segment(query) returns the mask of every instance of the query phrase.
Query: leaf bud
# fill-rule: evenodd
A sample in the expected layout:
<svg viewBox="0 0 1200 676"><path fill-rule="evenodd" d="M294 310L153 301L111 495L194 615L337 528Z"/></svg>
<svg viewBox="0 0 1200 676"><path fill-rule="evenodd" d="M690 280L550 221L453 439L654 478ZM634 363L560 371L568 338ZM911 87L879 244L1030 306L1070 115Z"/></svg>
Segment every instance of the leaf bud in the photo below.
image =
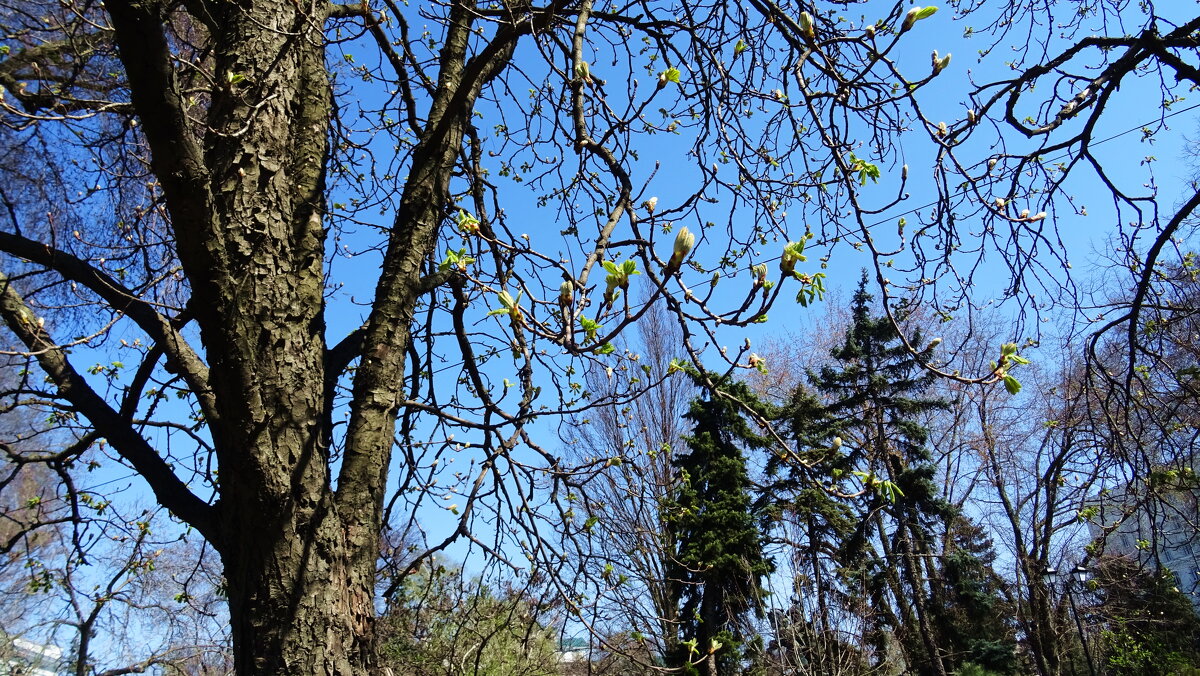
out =
<svg viewBox="0 0 1200 676"><path fill-rule="evenodd" d="M681 228L675 240L673 250L673 257L677 257L681 259L687 256L690 252L695 242L695 237L686 226Z"/></svg>
<svg viewBox="0 0 1200 676"><path fill-rule="evenodd" d="M587 61L580 60L575 69L576 76L587 83L591 83L592 79L590 75L590 67Z"/></svg>
<svg viewBox="0 0 1200 676"><path fill-rule="evenodd" d="M796 262L804 262L805 258L802 254L804 247L804 240L798 242L789 242L785 247L782 255L780 259L780 268L786 276L793 274Z"/></svg>
<svg viewBox="0 0 1200 676"><path fill-rule="evenodd" d="M812 16L806 11L799 13L798 22L802 36L806 39L810 40L814 38L815 34Z"/></svg>
<svg viewBox="0 0 1200 676"><path fill-rule="evenodd" d="M751 270L754 277L754 283L757 285L765 281L768 273L768 266L764 263L763 263L752 266Z"/></svg>
<svg viewBox="0 0 1200 676"><path fill-rule="evenodd" d="M916 21L930 17L938 11L936 6L921 7L917 6L912 8L906 15L901 28L901 33L912 28Z"/></svg>
<svg viewBox="0 0 1200 676"><path fill-rule="evenodd" d="M683 261L690 252L695 242L695 235L685 226L680 229L674 242L672 254L665 269L665 273L668 275L672 274L679 269Z"/></svg>

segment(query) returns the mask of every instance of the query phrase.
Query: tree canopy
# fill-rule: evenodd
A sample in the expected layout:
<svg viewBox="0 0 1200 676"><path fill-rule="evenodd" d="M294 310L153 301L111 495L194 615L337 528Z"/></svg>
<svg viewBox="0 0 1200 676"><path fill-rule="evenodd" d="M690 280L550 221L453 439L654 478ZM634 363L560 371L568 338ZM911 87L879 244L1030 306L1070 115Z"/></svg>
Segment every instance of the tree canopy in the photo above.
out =
<svg viewBox="0 0 1200 676"><path fill-rule="evenodd" d="M569 558L553 543L589 528L571 506L572 485L623 461L621 451L568 465L541 438L535 421L628 401L663 379L615 339L656 304L681 325L676 358L705 374L763 366L739 332L821 299L828 267L862 250L887 316L914 306L946 319L990 304L970 290L1000 260L1001 293L1019 312L982 370L925 364L951 380L1019 386L1011 372L1043 312L1055 304L1082 307L1063 242L1066 223L1085 214L1075 181L1097 183L1110 203L1114 254L1134 276L1134 291L1099 327L1128 334L1124 366L1097 372L1135 374L1162 273L1200 202L1194 185L1177 202L1158 199L1150 167L1117 173L1098 150L1122 101L1151 94L1144 135L1150 140L1200 77L1196 64L1199 17L1151 3L953 3L940 9L903 3L649 2L596 4L592 0L333 3L199 0L9 0L0 4L1 313L26 372L5 394L5 406L35 408L71 439L53 449L4 447L11 459L58 463L67 478L93 461L120 478L132 476L181 526L221 555L238 674L375 674L376 570L385 525L424 535L401 570L416 570L452 544L470 547L496 565L563 579ZM952 25L978 40L983 73L978 79L929 46ZM583 379L594 365L616 386L597 393ZM913 210L905 201L919 182L931 205ZM581 621L583 598L563 589Z"/></svg>

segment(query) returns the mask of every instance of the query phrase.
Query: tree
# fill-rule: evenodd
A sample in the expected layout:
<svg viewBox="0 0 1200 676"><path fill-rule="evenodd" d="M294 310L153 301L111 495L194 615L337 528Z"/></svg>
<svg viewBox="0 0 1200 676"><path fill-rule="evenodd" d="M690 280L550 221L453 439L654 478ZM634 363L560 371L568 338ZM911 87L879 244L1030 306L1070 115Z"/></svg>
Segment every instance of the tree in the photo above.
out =
<svg viewBox="0 0 1200 676"><path fill-rule="evenodd" d="M955 665L957 674L971 664L995 674L1018 674L1016 632L1012 617L1013 608L1005 593L1005 583L991 566L997 557L991 541L982 528L960 514L951 517L946 525L946 545L940 557L937 572L942 582L937 594L931 598L937 630L951 654L947 661Z"/></svg>
<svg viewBox="0 0 1200 676"><path fill-rule="evenodd" d="M769 447L769 440L755 433L742 415L743 406L769 418L769 412L755 400L745 384L732 383L715 375L707 376L716 387L706 398L694 400L686 417L695 427L686 439L687 451L676 456L673 462L679 474L678 486L664 510L677 547L668 574L677 596L680 639L676 653L667 657L672 666L690 671L693 665L709 676L737 673L755 636L748 624L749 614L763 615L765 596L761 581L774 569L763 549L763 537L752 504L751 486L744 452Z"/></svg>
<svg viewBox="0 0 1200 676"><path fill-rule="evenodd" d="M961 617L993 612L999 605L995 576L990 571L991 545L973 524L942 498L933 482L937 468L927 447L929 431L924 421L949 403L927 395L934 378L923 367L941 340L925 345L918 331L904 341L888 317L874 317L865 271L851 306L851 319L840 345L832 350L833 363L809 374L809 386L799 386L786 410L791 435L796 441L794 452L775 455L766 467L773 480L766 492L785 518L799 523L797 551L807 563L797 571L812 581L816 596L815 630L818 637L834 628L829 616L839 590L845 604L858 596L870 615L876 663L887 662L887 634L895 634L903 648L905 663L916 673L950 673L971 660L996 671L1015 668L1011 631L999 622L961 622ZM808 654L811 662L840 661L841 647L822 641L840 655ZM921 349L915 356L906 346ZM850 480L862 487L853 491Z"/></svg>
<svg viewBox="0 0 1200 676"><path fill-rule="evenodd" d="M393 598L382 618L381 640L384 665L397 673L423 676L469 674L481 676L554 676L558 671L556 630L542 624L545 613L535 594L531 597L529 585L513 584L497 593L476 579L467 579L460 569L434 560L414 574L404 577L403 586Z"/></svg>
<svg viewBox="0 0 1200 676"><path fill-rule="evenodd" d="M933 446L958 467L952 487L956 494L955 503L970 509L977 523L986 524L988 537L1007 565L997 565L994 571L1003 577L1003 608L1009 608L1019 638L1024 671L1041 674L1069 673L1070 653L1078 636L1064 595L1055 587L1061 581L1047 575L1046 571L1073 569L1087 540L1085 510L1088 498L1102 482L1115 480L1111 463L1100 459L1095 437L1086 425L1087 395L1078 379L1080 372L1068 347L1060 360L1067 365L1060 370L1042 363L1058 361L1045 349L1041 350L1038 363L1021 375L1022 390L1015 398L1003 390L955 386L942 391L952 407L934 424L943 431ZM985 363L992 357L981 349L981 338L971 334L959 339L973 358ZM993 325L981 322L970 329L984 340L996 334Z"/></svg>
<svg viewBox="0 0 1200 676"><path fill-rule="evenodd" d="M1102 617L1107 626L1103 633L1103 650L1109 673L1126 676L1172 673L1188 673L1200 667L1200 620L1190 599L1178 590L1174 574L1166 570L1143 570L1133 561L1123 557L1107 557L1100 560L1092 586L1095 590L1097 605L1093 610Z"/></svg>
<svg viewBox="0 0 1200 676"><path fill-rule="evenodd" d="M569 509L533 508L572 474L527 429L538 417L612 402L583 398L576 375L591 361L621 365L611 341L645 309L627 293L635 279L687 326L680 353L699 368L703 349L726 366L751 367L749 350L718 353L728 331L760 321L785 289L807 305L823 292L823 273L798 266L805 245L867 247L890 306L896 289L882 275L890 256L867 222L901 204L908 184L899 139L921 138L938 151L939 206L904 245L917 254L908 278L914 293L959 269L945 258L960 248L958 222L976 216L1011 233L1014 288L1022 290L1032 242L1048 242L1043 219L991 208L1036 196L1044 206L1061 193L1021 184L1028 172L1059 187L1036 158L1091 138L1052 139L1060 124L1087 110L1093 121L1128 79L1164 73L1165 100L1200 78L1180 55L1194 49L1195 20L1173 24L1146 9L1141 33L1126 37L1114 21L1043 67L1040 62L979 91L972 114L952 126L926 117L919 103L949 57L906 77L895 56L933 13L895 1L864 22L808 3L699 3L596 7L590 2L449 2L426 5L132 0L84 1L17 0L3 6L3 228L0 316L40 370L30 391L55 406L81 439L106 443L169 513L219 551L227 583L236 669L242 674L364 674L376 671L374 570L385 520L415 521L420 506L448 493L452 525L429 540L426 555L467 539L499 560L527 556L551 573L563 566L552 535ZM951 156L952 144L984 128L990 116L1045 144L997 158L997 169ZM1102 67L1093 87L1036 87L1050 97L1030 129L1004 103L1030 94L1045 76L1092 83L1088 62L1073 80L1061 64L1086 52ZM751 270L751 281L731 296L708 292L703 284ZM1015 4L996 34L1046 16ZM1010 248L995 236L967 253ZM678 135L676 142L648 149L646 138ZM539 227L536 208L555 215L554 228Z"/></svg>
<svg viewBox="0 0 1200 676"><path fill-rule="evenodd" d="M587 620L592 630L606 637L627 636L626 645L612 645L614 651L624 651L632 643L638 656L648 653L658 659L674 652L678 628L677 582L668 575L676 549L675 532L669 527L662 507L670 500L676 485L672 460L682 449L689 422L684 417L697 391L690 379L671 376L670 365L683 338L680 329L661 306L649 309L638 322L634 339L622 345L639 356L640 368L617 374L595 366L586 375L585 384L591 392L625 402L619 405L570 416L560 431L565 454L573 465L586 466L597 458L620 458L620 464L608 463L571 481L587 527L583 537L568 532L563 545L579 561L580 585L595 598ZM621 390L625 387L638 392L646 381L656 384L652 391L634 397Z"/></svg>
<svg viewBox="0 0 1200 676"><path fill-rule="evenodd" d="M20 401L28 394L30 371L19 362L0 366L0 532L0 617L5 651L13 642L24 641L61 656L43 661L42 667L79 676L111 676L157 668L167 673L197 664L219 664L228 652L225 605L218 592L221 582L212 551L179 535L162 514L146 509L127 510L127 505L100 496L92 471L103 456L101 448L82 453L79 442L51 424L61 412Z"/></svg>

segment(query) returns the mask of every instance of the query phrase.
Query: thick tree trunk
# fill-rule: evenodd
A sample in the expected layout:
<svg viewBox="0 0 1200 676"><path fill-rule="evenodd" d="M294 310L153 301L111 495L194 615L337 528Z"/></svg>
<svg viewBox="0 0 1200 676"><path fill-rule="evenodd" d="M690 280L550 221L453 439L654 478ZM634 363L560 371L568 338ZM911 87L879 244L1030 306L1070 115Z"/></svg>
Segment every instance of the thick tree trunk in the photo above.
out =
<svg viewBox="0 0 1200 676"><path fill-rule="evenodd" d="M263 0L195 5L204 11L182 20L155 0L107 0L115 39L171 219L178 255L192 291L190 309L200 330L208 363L185 368L211 434L219 468L218 500L213 507L181 503L177 513L201 530L222 555L228 588L237 674L359 676L378 674L374 650L374 575L382 526L382 507L415 305L433 282L422 277L450 203L449 184L469 116L482 87L504 69L521 34L551 21L552 12L501 30L470 59L474 10L470 3L453 3L439 60L437 88L410 164L366 328L337 349L358 357L336 482L329 451L332 435L330 391L348 360L332 359L324 339L325 183L333 107L325 60L327 3L283 3ZM182 92L174 44L163 22L184 21L189 30L207 29L214 80L207 101Z"/></svg>
<svg viewBox="0 0 1200 676"><path fill-rule="evenodd" d="M263 2L211 5L212 63L217 79L202 128L193 123L200 109L184 112L160 7L153 3L110 0L109 8L134 103L142 120L172 217L179 257L191 284L194 313L206 348L212 398L205 412L220 470L215 533L206 534L221 553L228 587L235 664L239 674L362 676L373 673L373 581L378 545L382 477L352 503L339 505L333 493L328 446L324 309L324 195L331 99L325 63L322 4ZM411 274L405 282L414 287L420 278Z"/></svg>
<svg viewBox="0 0 1200 676"><path fill-rule="evenodd" d="M247 536L238 539L242 548L233 556L226 556L226 572L233 629L235 663L238 674L361 676L377 673L374 646L373 566L355 565L361 559L347 542L337 516L322 509L318 517L306 523L292 521L272 527L273 535L260 527L247 527Z"/></svg>

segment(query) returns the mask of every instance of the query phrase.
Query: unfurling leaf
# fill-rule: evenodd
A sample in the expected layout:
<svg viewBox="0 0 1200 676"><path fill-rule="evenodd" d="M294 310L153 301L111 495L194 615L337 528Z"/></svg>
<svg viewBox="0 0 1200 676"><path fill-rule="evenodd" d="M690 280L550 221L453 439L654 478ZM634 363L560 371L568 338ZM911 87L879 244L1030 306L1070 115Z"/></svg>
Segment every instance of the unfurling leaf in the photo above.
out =
<svg viewBox="0 0 1200 676"><path fill-rule="evenodd" d="M1018 379L1009 374L1004 376L1003 380L1005 388L1011 395L1015 395L1019 393L1022 387L1022 386Z"/></svg>

